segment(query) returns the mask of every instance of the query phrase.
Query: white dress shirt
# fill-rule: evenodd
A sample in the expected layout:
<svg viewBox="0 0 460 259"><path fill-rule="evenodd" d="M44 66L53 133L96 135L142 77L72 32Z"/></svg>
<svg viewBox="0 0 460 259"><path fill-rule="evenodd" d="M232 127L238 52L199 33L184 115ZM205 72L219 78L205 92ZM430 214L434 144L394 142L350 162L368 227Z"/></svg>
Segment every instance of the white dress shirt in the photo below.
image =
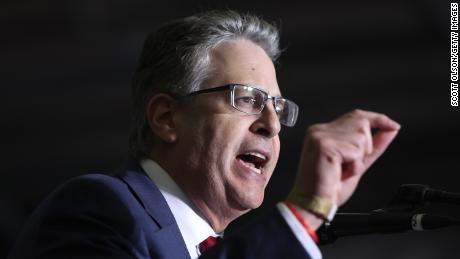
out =
<svg viewBox="0 0 460 259"><path fill-rule="evenodd" d="M160 167L157 163L150 159L143 159L140 163L142 168L158 187L163 195L177 223L191 258L195 259L199 257L200 253L198 249L198 244L210 236L222 236L222 233L215 233L211 226L190 201L179 187L164 169ZM317 246L302 226L301 224L283 203L278 203L277 207L296 237L305 249L308 254L314 259L322 259L321 253Z"/></svg>

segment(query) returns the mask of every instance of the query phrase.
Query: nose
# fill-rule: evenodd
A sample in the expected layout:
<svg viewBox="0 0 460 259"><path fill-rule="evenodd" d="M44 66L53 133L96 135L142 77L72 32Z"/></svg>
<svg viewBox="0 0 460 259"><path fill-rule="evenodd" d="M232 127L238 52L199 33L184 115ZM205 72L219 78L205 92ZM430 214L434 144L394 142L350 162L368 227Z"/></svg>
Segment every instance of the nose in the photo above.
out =
<svg viewBox="0 0 460 259"><path fill-rule="evenodd" d="M268 100L262 111L257 119L253 123L249 129L255 134L261 135L267 138L272 138L277 135L281 129L281 125L277 114L273 105L272 100Z"/></svg>

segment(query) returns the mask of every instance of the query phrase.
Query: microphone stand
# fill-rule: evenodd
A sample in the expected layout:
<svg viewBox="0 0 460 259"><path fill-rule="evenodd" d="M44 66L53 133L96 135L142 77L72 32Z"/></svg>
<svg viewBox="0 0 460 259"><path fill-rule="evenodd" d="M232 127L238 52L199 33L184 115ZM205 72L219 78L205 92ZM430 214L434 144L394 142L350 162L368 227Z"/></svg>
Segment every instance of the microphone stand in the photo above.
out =
<svg viewBox="0 0 460 259"><path fill-rule="evenodd" d="M378 233L386 234L395 233L402 233L411 230L425 230L451 226L460 226L460 220L448 217L439 216L425 215L423 212L430 203L434 202L455 205L460 205L460 194L451 193L430 189L427 185L409 184L400 186L397 193L384 208L375 210L369 213L337 213L333 221L324 223L317 231L320 246L321 245L334 243L340 237Z"/></svg>

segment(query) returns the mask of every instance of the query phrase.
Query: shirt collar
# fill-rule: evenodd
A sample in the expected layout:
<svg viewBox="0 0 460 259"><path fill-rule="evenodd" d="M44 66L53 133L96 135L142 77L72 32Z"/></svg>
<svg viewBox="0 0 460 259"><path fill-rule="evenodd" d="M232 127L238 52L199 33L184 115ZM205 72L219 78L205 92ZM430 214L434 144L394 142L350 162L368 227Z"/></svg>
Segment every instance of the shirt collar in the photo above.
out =
<svg viewBox="0 0 460 259"><path fill-rule="evenodd" d="M218 236L207 221L201 216L197 209L186 196L180 188L165 170L159 166L156 162L150 159L144 159L139 162L141 166L147 174L158 187L163 195L177 223L186 244L189 253L192 258L196 258L200 255L197 249L197 245L208 237L211 236Z"/></svg>

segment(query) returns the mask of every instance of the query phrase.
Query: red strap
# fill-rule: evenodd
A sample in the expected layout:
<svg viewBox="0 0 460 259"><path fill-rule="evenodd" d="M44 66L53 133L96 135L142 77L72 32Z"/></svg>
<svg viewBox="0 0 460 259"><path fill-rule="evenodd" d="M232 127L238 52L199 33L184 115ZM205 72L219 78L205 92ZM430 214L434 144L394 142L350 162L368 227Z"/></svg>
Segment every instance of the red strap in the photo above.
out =
<svg viewBox="0 0 460 259"><path fill-rule="evenodd" d="M319 240L315 230L310 226L307 223L302 217L300 213L292 204L288 202L284 202L288 208L296 218L301 224L307 232L314 242L318 244Z"/></svg>

